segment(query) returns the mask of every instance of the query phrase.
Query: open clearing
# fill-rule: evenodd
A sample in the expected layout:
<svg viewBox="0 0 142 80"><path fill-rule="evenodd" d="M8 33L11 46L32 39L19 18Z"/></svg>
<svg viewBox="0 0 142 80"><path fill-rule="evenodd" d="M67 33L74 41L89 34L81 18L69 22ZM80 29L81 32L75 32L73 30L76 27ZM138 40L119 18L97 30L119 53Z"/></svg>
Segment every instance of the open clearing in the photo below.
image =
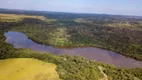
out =
<svg viewBox="0 0 142 80"><path fill-rule="evenodd" d="M58 73L56 71L56 65L51 63L42 62L42 61L36 59L24 58L15 58L17 59L12 59L0 60L0 80L60 80L59 77Z"/></svg>
<svg viewBox="0 0 142 80"><path fill-rule="evenodd" d="M35 16L31 15L24 15L20 14L22 15L10 14L4 14L0 13L0 22L16 22L21 21L26 18L35 19L45 20L47 19L43 16L33 15ZM49 18L49 20L50 20L50 19Z"/></svg>

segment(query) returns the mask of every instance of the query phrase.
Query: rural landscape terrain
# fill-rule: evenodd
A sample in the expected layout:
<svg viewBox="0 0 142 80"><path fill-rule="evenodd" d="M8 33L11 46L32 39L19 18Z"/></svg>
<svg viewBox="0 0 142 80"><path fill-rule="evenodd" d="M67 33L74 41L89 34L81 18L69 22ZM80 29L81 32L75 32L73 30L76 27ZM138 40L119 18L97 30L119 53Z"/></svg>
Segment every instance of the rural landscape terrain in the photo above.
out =
<svg viewBox="0 0 142 80"><path fill-rule="evenodd" d="M95 60L91 60L85 57L81 56L60 55L56 55L51 53L37 51L27 48L16 48L13 45L6 42L7 37L4 34L9 31L18 32L24 33L27 37L38 44L52 46L56 48L64 49L81 48L94 47L115 52L116 53L140 62L142 61L142 17L136 16L113 15L99 14L94 14L66 13L56 12L34 11L18 10L0 9L0 80L142 80L142 67L130 68L131 67L126 68L118 67L112 64L108 64L100 61ZM90 53L85 53L88 55Z"/></svg>

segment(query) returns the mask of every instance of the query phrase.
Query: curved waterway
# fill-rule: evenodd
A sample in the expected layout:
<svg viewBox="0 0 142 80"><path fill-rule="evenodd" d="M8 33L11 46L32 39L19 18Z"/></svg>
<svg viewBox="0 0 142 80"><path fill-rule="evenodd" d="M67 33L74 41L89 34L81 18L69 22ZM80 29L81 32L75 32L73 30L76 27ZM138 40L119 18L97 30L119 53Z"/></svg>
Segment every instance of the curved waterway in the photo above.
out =
<svg viewBox="0 0 142 80"><path fill-rule="evenodd" d="M142 62L134 60L135 59L128 58L124 56L111 51L98 48L93 47L79 48L75 48L69 49L65 48L63 49L57 48L50 46L46 45L42 45L35 42L30 39L28 39L28 37L23 33L19 32L7 31L9 32L5 32L5 34L3 35L5 35L7 39L6 40L7 43L14 44L12 45L16 48L27 48L41 52L53 53L54 54L58 55L65 54L69 55L82 56L87 58L91 60L93 60L100 61L105 63L114 65L118 67L125 68L142 68Z"/></svg>

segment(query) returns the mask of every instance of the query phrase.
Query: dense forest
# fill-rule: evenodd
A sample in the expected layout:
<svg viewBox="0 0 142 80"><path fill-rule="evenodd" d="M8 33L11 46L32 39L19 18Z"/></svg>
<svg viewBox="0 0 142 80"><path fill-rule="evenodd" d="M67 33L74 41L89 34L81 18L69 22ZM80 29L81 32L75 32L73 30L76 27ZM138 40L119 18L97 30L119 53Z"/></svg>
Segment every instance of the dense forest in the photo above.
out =
<svg viewBox="0 0 142 80"><path fill-rule="evenodd" d="M98 68L98 66L102 66L103 68L103 72L107 74L109 79L110 80L133 80L134 78L138 79L142 79L142 69L138 68L134 69L124 69L118 68L102 63L94 61L90 61L82 57L78 57L74 56L75 57L68 56L66 55L56 56L52 54L43 53L39 53L34 51L32 51L28 49L14 49L13 46L4 42L5 38L3 35L4 31L8 30L4 28L1 28L0 31L1 29L0 38L1 36L0 51L0 59L17 58L33 58L41 60L47 62L45 61L53 63L57 65L57 71L60 76L61 79L66 80L98 80L103 77L103 76Z"/></svg>
<svg viewBox="0 0 142 80"><path fill-rule="evenodd" d="M27 18L16 17L14 21L8 18L5 19L1 18L0 27L0 59L17 58L33 58L41 60L47 62L53 63L57 65L57 69L56 70L58 73L61 79L66 80L98 80L103 78L103 76L99 68L101 66L103 70L104 73L108 76L108 80L127 80L142 79L142 68L128 69L117 68L111 65L105 64L100 62L92 61L82 57L72 56L63 55L59 56L56 56L52 54L42 53L37 52L27 49L16 49L11 45L5 42L5 39L4 32L11 30L18 31L26 33L28 37L40 43L56 46L54 47L69 47L88 46L92 46L99 47L112 50L120 53L137 59L142 60L142 35L141 22L137 23L130 24L131 22L127 21L127 24L129 24L133 26L129 26L124 23L120 25L125 25L127 26L113 26L117 24L119 25L120 23L112 24L109 20L101 19L107 21L103 23L98 19L95 20L83 18L77 18L70 21L66 21L66 19L60 19L64 17L62 16L61 15L59 19L53 18L48 19L44 20L39 19ZM135 22L142 21L137 19L133 22L137 21ZM121 17L120 22L122 19ZM128 19L123 20L125 21ZM112 22L111 18L110 19ZM114 17L113 20L114 22ZM116 21L117 23L117 18ZM137 26L134 25L139 25Z"/></svg>
<svg viewBox="0 0 142 80"><path fill-rule="evenodd" d="M57 47L87 47L87 46L103 48L106 49L111 50L129 57L131 57L138 60L142 60L142 18L137 17L133 16L128 16L112 15L86 14L78 14L64 13L60 13L46 12L48 13L42 12L37 12L37 15L33 12L30 13L30 11L28 12L25 11L25 15L26 14L37 16L38 14L46 17L42 17L38 18L41 20L33 19L29 19L27 18L21 21L21 25L19 27L18 25L11 28L11 31L18 31L23 32L31 39L36 42ZM19 14L21 13L15 12L15 14ZM7 13L9 12L4 12Z"/></svg>

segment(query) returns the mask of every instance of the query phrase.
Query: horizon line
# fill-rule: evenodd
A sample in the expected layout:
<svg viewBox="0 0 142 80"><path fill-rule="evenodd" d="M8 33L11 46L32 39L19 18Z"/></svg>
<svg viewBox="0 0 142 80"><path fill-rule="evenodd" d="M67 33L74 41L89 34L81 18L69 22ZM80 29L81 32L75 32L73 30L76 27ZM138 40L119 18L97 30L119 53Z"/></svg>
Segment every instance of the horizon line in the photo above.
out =
<svg viewBox="0 0 142 80"><path fill-rule="evenodd" d="M92 14L96 15L94 14L101 15L107 15L120 16L128 16L131 17L129 16L134 17L142 17L142 15L130 15L120 14L116 14L102 13L93 13L89 12L91 13L87 12L74 12L60 11L55 11L41 10L36 10L32 9L34 10L26 9L20 9L6 8L0 8L0 9L11 10L15 10L19 11L17 10L26 11L31 11L44 12L51 12L60 13L64 13L77 14Z"/></svg>

